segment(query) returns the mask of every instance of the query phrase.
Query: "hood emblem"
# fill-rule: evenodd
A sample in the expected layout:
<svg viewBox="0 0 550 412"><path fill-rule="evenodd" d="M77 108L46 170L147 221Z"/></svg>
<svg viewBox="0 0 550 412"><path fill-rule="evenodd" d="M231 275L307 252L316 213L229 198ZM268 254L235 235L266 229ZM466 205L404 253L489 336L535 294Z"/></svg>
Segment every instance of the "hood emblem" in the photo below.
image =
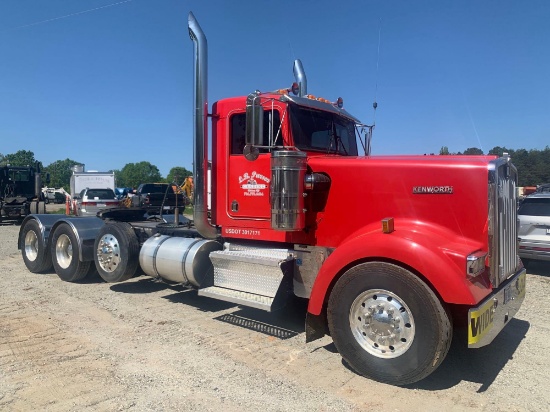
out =
<svg viewBox="0 0 550 412"><path fill-rule="evenodd" d="M413 194L453 194L453 186L416 186L414 187L413 188Z"/></svg>

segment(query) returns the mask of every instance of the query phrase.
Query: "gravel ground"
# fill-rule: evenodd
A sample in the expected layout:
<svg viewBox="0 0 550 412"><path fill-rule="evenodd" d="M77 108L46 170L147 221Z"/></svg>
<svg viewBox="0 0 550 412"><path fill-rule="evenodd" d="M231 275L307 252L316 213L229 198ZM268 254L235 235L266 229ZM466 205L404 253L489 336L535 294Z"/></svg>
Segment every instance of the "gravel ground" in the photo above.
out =
<svg viewBox="0 0 550 412"><path fill-rule="evenodd" d="M550 341L548 298L550 294L550 265L541 263L530 268L527 280L527 297L519 313L489 347L470 351L456 341L442 366L424 381L406 388L398 388L370 381L350 371L337 353L329 337L306 344L303 325L305 302L297 301L281 314L271 314L197 296L196 292L168 286L143 276L120 284L106 284L95 274L78 284L62 282L53 272L40 275L30 273L25 267L16 244L19 226L6 221L0 228L0 411L46 410L51 411L94 410L103 411L124 410L147 411L179 410L216 411L346 411L365 410L390 411L549 411Z"/></svg>

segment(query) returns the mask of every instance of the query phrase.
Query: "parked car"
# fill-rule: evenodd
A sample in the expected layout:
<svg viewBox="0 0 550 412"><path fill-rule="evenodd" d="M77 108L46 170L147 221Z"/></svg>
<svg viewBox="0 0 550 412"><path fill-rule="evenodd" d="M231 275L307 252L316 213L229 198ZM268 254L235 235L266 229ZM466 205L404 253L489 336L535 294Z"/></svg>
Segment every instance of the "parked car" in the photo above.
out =
<svg viewBox="0 0 550 412"><path fill-rule="evenodd" d="M113 190L109 188L86 188L81 191L79 195L75 196L77 203L77 216L96 216L98 212L110 208L119 207L119 202Z"/></svg>
<svg viewBox="0 0 550 412"><path fill-rule="evenodd" d="M541 260L550 261L550 193L546 192L542 193L536 193L526 197L521 204L518 211L519 225L520 223L518 235L520 241L519 248L519 254L525 264L531 260Z"/></svg>
<svg viewBox="0 0 550 412"><path fill-rule="evenodd" d="M58 204L65 203L68 196L60 192L55 192L54 194L54 198L53 202L56 204Z"/></svg>
<svg viewBox="0 0 550 412"><path fill-rule="evenodd" d="M65 203L67 196L71 196L62 188L45 187L41 189L44 196L45 203Z"/></svg>

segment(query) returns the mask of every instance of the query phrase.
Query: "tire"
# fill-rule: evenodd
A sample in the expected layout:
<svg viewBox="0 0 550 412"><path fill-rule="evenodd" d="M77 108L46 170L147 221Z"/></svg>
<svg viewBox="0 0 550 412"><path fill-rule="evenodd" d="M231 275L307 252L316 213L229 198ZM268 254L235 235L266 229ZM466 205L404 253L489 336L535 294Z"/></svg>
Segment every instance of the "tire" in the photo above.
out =
<svg viewBox="0 0 550 412"><path fill-rule="evenodd" d="M52 263L51 256L43 242L41 240L42 237L40 227L37 221L33 219L28 221L22 229L20 240L21 244L20 245L22 255L25 265L30 272L35 273L40 273L52 269Z"/></svg>
<svg viewBox="0 0 550 412"><path fill-rule="evenodd" d="M31 201L29 205L29 208L30 214L37 214L38 212L38 202L36 201Z"/></svg>
<svg viewBox="0 0 550 412"><path fill-rule="evenodd" d="M56 273L62 281L75 282L85 279L92 261L80 261L78 255L78 242L76 236L70 227L66 224L59 225L53 234L50 246L51 255L54 268Z"/></svg>
<svg viewBox="0 0 550 412"><path fill-rule="evenodd" d="M343 358L357 373L380 382L400 386L416 382L428 376L442 363L449 349L452 338L452 328L451 319L437 296L424 282L407 270L393 264L378 262L368 262L356 266L348 270L336 283L331 293L328 304L328 326L336 347Z"/></svg>
<svg viewBox="0 0 550 412"><path fill-rule="evenodd" d="M113 223L107 223L101 228L95 241L94 248L95 252L94 259L98 272L102 279L109 283L125 281L133 277L139 265L139 243L136 234L129 223L118 222Z"/></svg>
<svg viewBox="0 0 550 412"><path fill-rule="evenodd" d="M534 263L532 259L522 258L521 259L523 264L526 269L528 269L532 268L533 264Z"/></svg>
<svg viewBox="0 0 550 412"><path fill-rule="evenodd" d="M46 214L46 203L42 201L41 200L38 204L38 211L37 209L38 214Z"/></svg>

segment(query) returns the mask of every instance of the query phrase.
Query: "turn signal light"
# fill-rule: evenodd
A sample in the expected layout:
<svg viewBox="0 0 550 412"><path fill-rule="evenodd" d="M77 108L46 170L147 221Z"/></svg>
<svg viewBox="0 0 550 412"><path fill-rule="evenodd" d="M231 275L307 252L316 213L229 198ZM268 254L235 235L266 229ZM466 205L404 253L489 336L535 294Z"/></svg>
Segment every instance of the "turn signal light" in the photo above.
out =
<svg viewBox="0 0 550 412"><path fill-rule="evenodd" d="M382 232L385 233L392 233L394 230L394 218L391 217L389 218L382 219Z"/></svg>

